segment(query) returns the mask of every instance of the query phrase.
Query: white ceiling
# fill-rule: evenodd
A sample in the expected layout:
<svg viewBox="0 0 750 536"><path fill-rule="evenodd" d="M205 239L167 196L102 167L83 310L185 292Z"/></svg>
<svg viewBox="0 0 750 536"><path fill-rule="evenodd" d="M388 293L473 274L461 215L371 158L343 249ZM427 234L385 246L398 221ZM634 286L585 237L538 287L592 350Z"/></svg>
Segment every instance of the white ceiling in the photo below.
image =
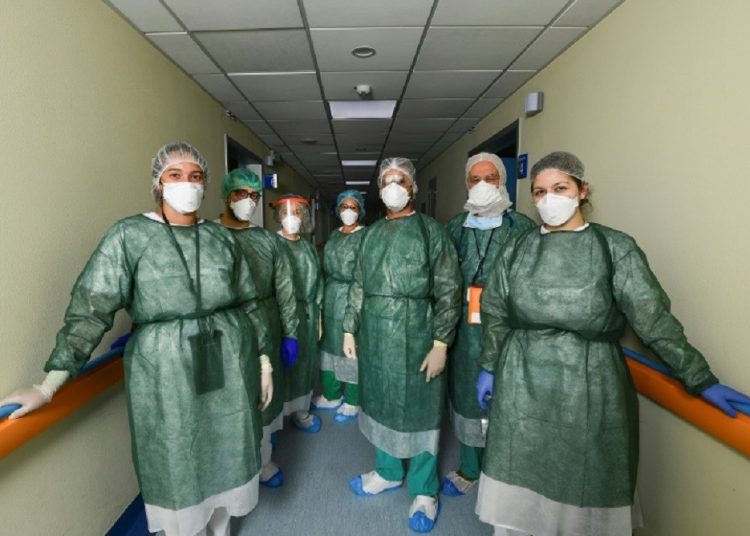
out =
<svg viewBox="0 0 750 536"><path fill-rule="evenodd" d="M378 159L384 156L406 156L415 160L418 168L426 165L619 4L623 0L377 0L139 0L105 0L152 43L326 196L331 198L343 188L345 179L372 179L376 168L341 167L340 159ZM354 85L370 84L374 98L398 100L394 120L331 120L328 100L358 100ZM352 49L363 44L376 50L374 57L362 59L351 54Z"/></svg>

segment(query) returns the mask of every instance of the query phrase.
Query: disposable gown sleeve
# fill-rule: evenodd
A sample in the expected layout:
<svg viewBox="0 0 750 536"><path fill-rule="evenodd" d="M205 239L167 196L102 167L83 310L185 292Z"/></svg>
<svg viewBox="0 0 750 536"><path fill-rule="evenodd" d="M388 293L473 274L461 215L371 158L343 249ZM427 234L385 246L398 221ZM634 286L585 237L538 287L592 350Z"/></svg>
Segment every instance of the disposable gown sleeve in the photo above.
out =
<svg viewBox="0 0 750 536"><path fill-rule="evenodd" d="M273 280L275 295L279 307L283 333L284 337L297 338L299 319L297 312L296 292L294 286L291 260L285 249L278 243L274 260L274 271Z"/></svg>
<svg viewBox="0 0 750 536"><path fill-rule="evenodd" d="M76 281L71 293L71 299L64 318L64 325L57 334L55 347L44 367L44 371L63 370L75 375L86 362L105 333L111 328L115 313L126 306L131 296L132 273L127 261L122 227L114 226L101 241Z"/></svg>
<svg viewBox="0 0 750 536"><path fill-rule="evenodd" d="M462 276L460 271L456 249L446 230L441 226L436 226L432 229L431 238L431 247L433 310L434 314L433 327L433 339L443 342L449 345L453 342L457 323L460 317L461 309Z"/></svg>
<svg viewBox="0 0 750 536"><path fill-rule="evenodd" d="M349 288L347 302L343 324L343 331L346 333L356 334L359 330L364 293L363 288L363 252L365 248L366 236L358 253L352 274L352 279Z"/></svg>
<svg viewBox="0 0 750 536"><path fill-rule="evenodd" d="M271 332L268 318L264 308L258 306L257 291L246 259L237 245L235 259L235 272L236 284L238 295L238 301L242 309L248 316L256 333L259 352L262 355L270 355L272 351L272 343L270 335Z"/></svg>
<svg viewBox="0 0 750 536"><path fill-rule="evenodd" d="M616 302L638 336L665 362L670 366L688 391L692 394L697 395L706 388L718 382L702 354L687 341L682 324L670 313L670 300L649 267L645 255L634 243L631 248L619 259L613 262L613 285Z"/></svg>
<svg viewBox="0 0 750 536"><path fill-rule="evenodd" d="M482 368L493 373L499 367L498 362L504 341L510 331L507 312L508 284L504 258L501 255L490 273L488 280L482 292L480 306L483 329L482 342L482 350L480 356L479 363Z"/></svg>

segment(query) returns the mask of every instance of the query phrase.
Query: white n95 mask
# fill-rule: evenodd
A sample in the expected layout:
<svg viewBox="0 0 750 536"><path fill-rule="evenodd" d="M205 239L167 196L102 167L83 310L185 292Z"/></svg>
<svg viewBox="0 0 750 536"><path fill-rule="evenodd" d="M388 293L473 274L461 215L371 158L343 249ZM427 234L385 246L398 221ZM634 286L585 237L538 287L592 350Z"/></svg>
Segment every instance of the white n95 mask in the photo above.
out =
<svg viewBox="0 0 750 536"><path fill-rule="evenodd" d="M567 222L573 215L579 205L579 201L577 197L572 198L561 195L548 193L535 205L541 217L545 224L553 226L558 226Z"/></svg>
<svg viewBox="0 0 750 536"><path fill-rule="evenodd" d="M340 212L340 216L341 220L344 225L349 226L353 225L359 218L359 214L355 211L351 209L346 209Z"/></svg>
<svg viewBox="0 0 750 536"><path fill-rule="evenodd" d="M202 185L189 182L177 182L173 183L163 183L163 198L172 209L181 214L187 214L196 212L200 206L204 195L204 189Z"/></svg>
<svg viewBox="0 0 750 536"><path fill-rule="evenodd" d="M408 203L410 199L408 191L400 185L394 182L388 185L380 191L380 196L387 208L395 212L396 212L404 208Z"/></svg>
<svg viewBox="0 0 750 536"><path fill-rule="evenodd" d="M241 221L250 221L255 211L257 205L251 198L246 198L241 200L230 203L230 206L236 218Z"/></svg>
<svg viewBox="0 0 750 536"><path fill-rule="evenodd" d="M283 229L289 234L297 234L301 227L302 220L297 216L293 215L289 215L284 217L281 222Z"/></svg>

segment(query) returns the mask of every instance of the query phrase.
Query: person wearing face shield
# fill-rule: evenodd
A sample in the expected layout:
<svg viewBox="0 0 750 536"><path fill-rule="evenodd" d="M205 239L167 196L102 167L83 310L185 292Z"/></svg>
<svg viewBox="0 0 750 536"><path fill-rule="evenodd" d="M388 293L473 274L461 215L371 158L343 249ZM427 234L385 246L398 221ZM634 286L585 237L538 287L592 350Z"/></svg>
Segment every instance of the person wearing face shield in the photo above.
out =
<svg viewBox="0 0 750 536"><path fill-rule="evenodd" d="M320 313L323 296L323 280L318 256L310 241L303 238L301 234L312 232L310 202L305 198L295 194L289 194L281 197L271 205L274 210L274 219L282 225L278 235L290 261L291 265L297 303L299 351L296 364L286 371L283 415L290 415L293 425L304 432L315 433L319 431L321 426L320 417L310 413L315 369L317 365L319 332L320 328Z"/></svg>
<svg viewBox="0 0 750 536"><path fill-rule="evenodd" d="M450 349L448 389L454 432L460 444L460 465L458 469L447 474L443 481L441 490L445 496L462 496L479 480L484 440L482 421L488 414L476 404L475 388L476 378L480 371L479 362L482 333L481 312L477 306L490 269L505 247L524 231L536 226L531 219L510 209L511 202L505 186L506 171L501 159L491 153L480 153L469 158L465 166L465 183L469 193L463 211L448 221L447 227L456 247L463 278L463 303L455 341Z"/></svg>
<svg viewBox="0 0 750 536"><path fill-rule="evenodd" d="M337 195L336 212L343 225L329 236L324 249L323 269L325 278L325 289L323 307L323 333L320 345L321 366L321 382L323 393L313 400L313 406L318 409L327 410L337 410L334 419L338 422L347 422L356 419L359 412L358 379L357 359L350 359L342 355L343 339L342 324L354 265L364 234L365 227L359 223L365 216L364 201L358 190L347 190Z"/></svg>
<svg viewBox="0 0 750 536"><path fill-rule="evenodd" d="M259 204L263 190L262 180L250 169L238 168L227 174L222 181L220 192L225 205L219 220L221 224L230 230L240 246L248 262L258 294L259 310L263 310L269 322L271 348L267 351L273 370L273 380L274 392L279 394L263 412L263 434L261 442L261 464L260 484L272 488L283 486L283 472L271 459L272 451L271 434L283 428L284 382L284 370L294 365L297 357L298 345L296 337L299 323L291 264L286 249L277 235L257 226L251 224L251 219Z"/></svg>
<svg viewBox="0 0 750 536"><path fill-rule="evenodd" d="M445 394L445 367L448 345L452 343L460 313L461 277L455 248L447 231L433 219L413 211L413 200L417 189L414 165L406 158L388 158L381 163L378 181L381 198L387 209L387 216L369 227L363 238L353 273L344 320L344 356L358 359L361 409L358 426L376 449L375 470L355 477L350 482L351 491L360 496L370 496L400 487L405 476L413 501L409 511L409 526L415 532L430 532L435 525L439 511L438 495L440 486L437 457ZM404 475L403 458L410 459L408 473Z"/></svg>
<svg viewBox="0 0 750 536"><path fill-rule="evenodd" d="M206 161L195 148L181 141L162 146L152 163L152 188L157 210L119 220L105 235L74 285L62 328L57 334L55 347L44 368L49 373L41 384L4 399L0 404L18 403L22 406L10 418L16 418L49 402L66 379L78 373L111 325L118 309L127 309L135 326L123 352L133 460L145 506L149 530L172 536L192 536L201 533L228 535L230 516L245 516L257 505L260 456L261 409L270 404L273 394L270 360L260 352L268 346L268 326L263 314L256 314L258 295L246 260L229 231L220 225L200 219L197 214L209 176Z"/></svg>
<svg viewBox="0 0 750 536"><path fill-rule="evenodd" d="M476 509L481 520L495 526L495 535L630 535L640 516L633 508L638 459L638 411L636 394L619 345L626 321L670 368L690 394L700 396L732 416L735 412L727 402L749 403L749 398L719 383L702 355L687 341L680 323L670 312L670 301L646 262L646 257L630 236L603 225L587 222L580 208L590 190L580 159L562 150L543 157L531 170L531 193L544 225L525 232L504 252L492 268L482 299L483 343L480 364L483 369L477 381L477 402L485 408L491 394L489 425Z"/></svg>

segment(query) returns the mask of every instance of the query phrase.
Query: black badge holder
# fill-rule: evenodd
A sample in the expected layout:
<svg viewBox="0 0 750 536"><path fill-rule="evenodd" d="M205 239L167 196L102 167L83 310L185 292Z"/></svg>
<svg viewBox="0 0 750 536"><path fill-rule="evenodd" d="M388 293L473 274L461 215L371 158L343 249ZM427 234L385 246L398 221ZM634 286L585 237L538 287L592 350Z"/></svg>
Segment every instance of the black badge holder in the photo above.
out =
<svg viewBox="0 0 750 536"><path fill-rule="evenodd" d="M193 377L195 392L200 395L223 388L225 383L223 364L222 339L222 332L214 327L213 318L203 313L200 277L200 245L198 224L194 224L195 230L196 279L195 284L190 274L186 258L175 237L170 224L164 215L167 230L172 242L180 257L188 280L190 289L196 300L196 313L182 317L188 319L192 318L196 319L199 329L197 334L188 337L193 365Z"/></svg>

